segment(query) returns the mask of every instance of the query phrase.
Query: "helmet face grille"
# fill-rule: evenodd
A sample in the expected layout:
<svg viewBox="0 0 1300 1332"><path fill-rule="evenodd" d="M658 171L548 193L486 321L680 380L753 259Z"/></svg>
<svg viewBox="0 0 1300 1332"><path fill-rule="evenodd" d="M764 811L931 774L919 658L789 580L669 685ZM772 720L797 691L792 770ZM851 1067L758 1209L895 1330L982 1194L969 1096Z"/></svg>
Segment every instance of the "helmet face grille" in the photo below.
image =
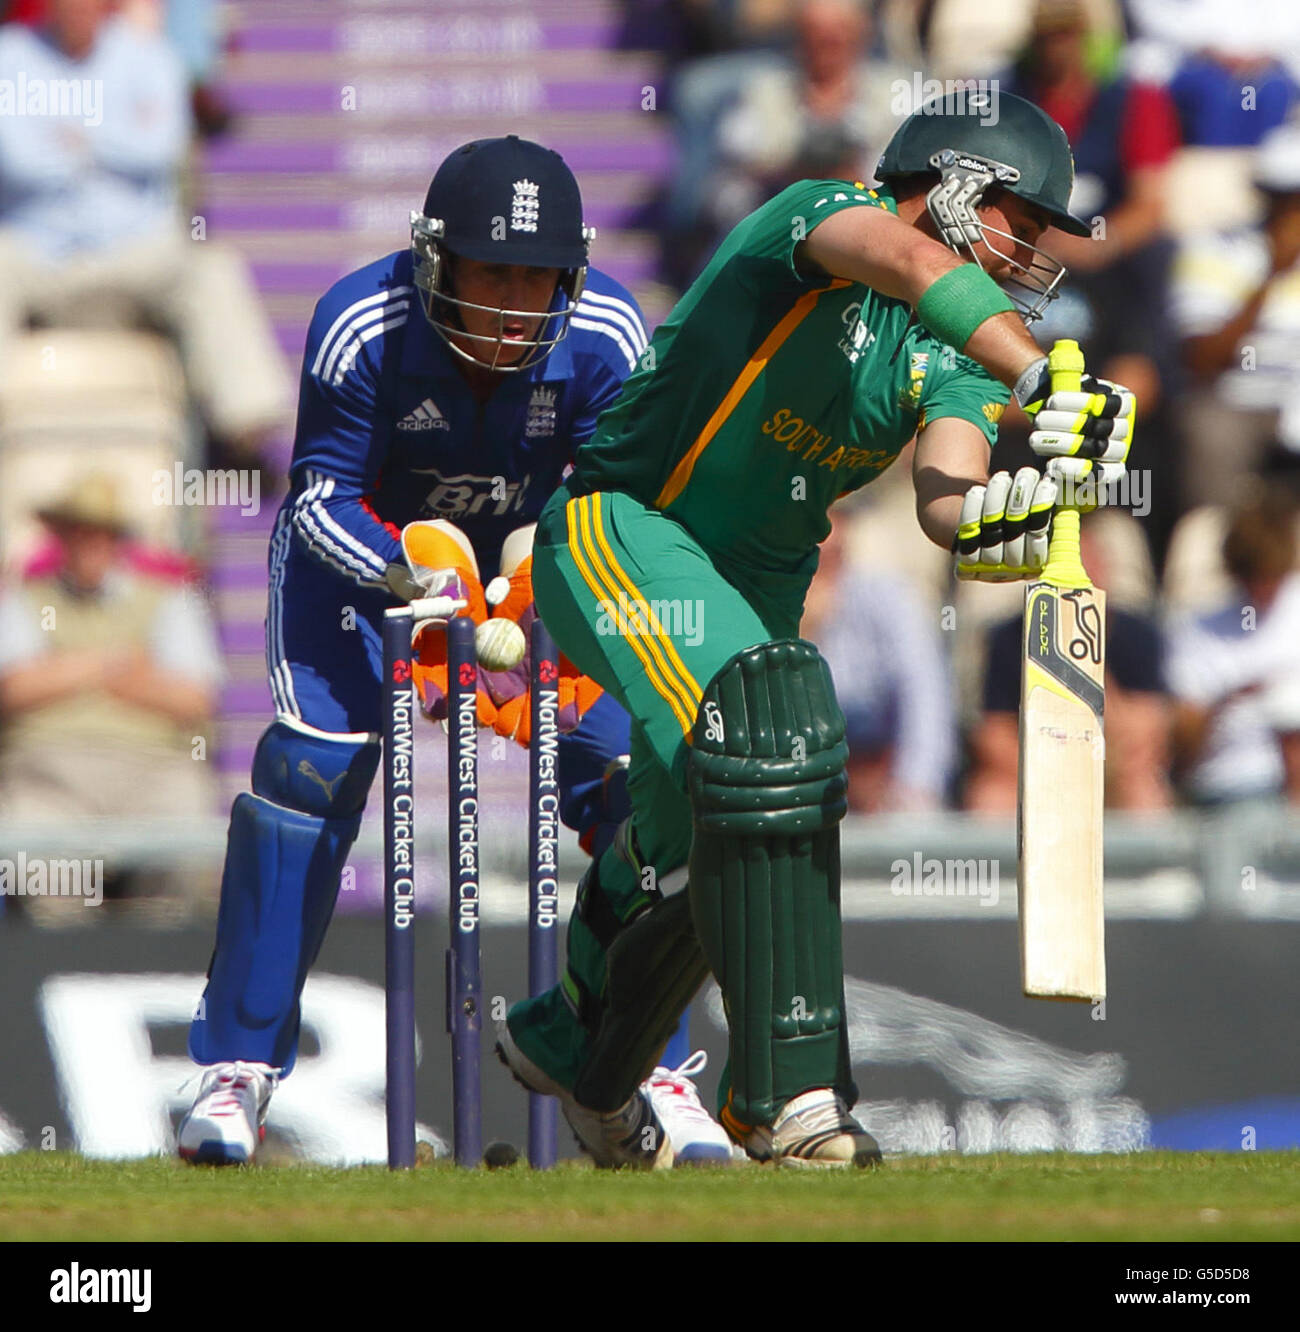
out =
<svg viewBox="0 0 1300 1332"><path fill-rule="evenodd" d="M933 154L929 164L940 173L940 180L926 195L927 208L943 241L956 253L987 271L974 247L982 241L987 249L1010 266L1011 272L1000 280L1001 287L1028 324L1041 319L1067 273L1065 267L1041 250L982 220L977 211L989 186L1013 187L1020 175L1014 167L958 150L942 149ZM1022 263L1015 255L1023 248L1031 253L1029 264Z"/></svg>
<svg viewBox="0 0 1300 1332"><path fill-rule="evenodd" d="M411 245L414 262L414 280L425 317L451 351L464 362L502 374L520 373L542 362L566 336L586 281L587 265L561 272L556 291L565 300L561 309L543 312L484 305L468 301L454 295L448 285L448 250L442 238L445 230L442 220L411 213ZM504 327L509 319L536 320L541 314L542 318L535 337L528 339L508 339ZM490 315L495 321L495 331L488 333L471 333L466 329L462 315L466 311ZM593 229L583 228L584 246L594 235ZM504 361L503 356L520 349L524 353L512 360Z"/></svg>

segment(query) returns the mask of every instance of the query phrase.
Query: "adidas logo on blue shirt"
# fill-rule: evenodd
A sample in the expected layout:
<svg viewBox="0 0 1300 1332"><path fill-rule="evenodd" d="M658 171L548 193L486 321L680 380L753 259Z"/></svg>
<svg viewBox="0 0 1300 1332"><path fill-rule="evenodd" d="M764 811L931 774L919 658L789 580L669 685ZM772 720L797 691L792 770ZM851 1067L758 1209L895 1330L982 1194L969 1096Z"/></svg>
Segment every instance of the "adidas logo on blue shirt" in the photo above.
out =
<svg viewBox="0 0 1300 1332"><path fill-rule="evenodd" d="M427 398L419 406L398 422L396 428L403 431L449 430L449 424L431 398Z"/></svg>

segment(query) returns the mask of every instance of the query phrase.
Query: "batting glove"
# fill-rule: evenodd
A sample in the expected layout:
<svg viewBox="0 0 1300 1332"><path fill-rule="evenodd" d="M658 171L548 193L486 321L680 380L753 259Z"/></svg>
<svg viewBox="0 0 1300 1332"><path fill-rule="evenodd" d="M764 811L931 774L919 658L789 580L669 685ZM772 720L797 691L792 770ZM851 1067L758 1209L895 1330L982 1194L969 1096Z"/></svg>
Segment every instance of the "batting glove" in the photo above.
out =
<svg viewBox="0 0 1300 1332"><path fill-rule="evenodd" d="M1033 417L1035 428L1029 437L1029 445L1038 456L1048 460L1047 471L1064 484L1067 502L1070 489L1088 480L1092 488L1109 485L1123 476L1133 436L1136 407L1134 393L1110 381L1084 374L1079 392L1052 392L1040 403L1029 403L1024 410ZM1095 501L1080 508L1096 507Z"/></svg>
<svg viewBox="0 0 1300 1332"><path fill-rule="evenodd" d="M999 582L1020 580L1038 574L1046 561L1052 509L1059 493L1056 479L1028 465L1013 475L1005 471L995 473L987 483L970 487L964 498L958 531L954 543L957 575L960 579Z"/></svg>

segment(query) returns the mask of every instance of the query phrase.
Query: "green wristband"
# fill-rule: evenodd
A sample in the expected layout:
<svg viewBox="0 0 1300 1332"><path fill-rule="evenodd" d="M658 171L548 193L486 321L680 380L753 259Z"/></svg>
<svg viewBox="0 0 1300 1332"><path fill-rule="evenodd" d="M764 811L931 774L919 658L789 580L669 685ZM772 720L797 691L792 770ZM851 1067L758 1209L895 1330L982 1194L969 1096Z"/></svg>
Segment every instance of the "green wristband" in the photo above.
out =
<svg viewBox="0 0 1300 1332"><path fill-rule="evenodd" d="M982 323L994 315L1015 310L1015 306L993 280L975 264L968 262L946 273L927 288L916 307L916 313L920 321L928 330L947 344L961 350Z"/></svg>

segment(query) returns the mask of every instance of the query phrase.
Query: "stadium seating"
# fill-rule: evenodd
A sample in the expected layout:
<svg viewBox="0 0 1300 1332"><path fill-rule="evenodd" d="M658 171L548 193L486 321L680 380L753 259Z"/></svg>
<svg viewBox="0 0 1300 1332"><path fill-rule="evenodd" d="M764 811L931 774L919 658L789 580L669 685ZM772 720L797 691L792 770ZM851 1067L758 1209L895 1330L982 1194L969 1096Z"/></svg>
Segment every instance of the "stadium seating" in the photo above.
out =
<svg viewBox="0 0 1300 1332"><path fill-rule="evenodd" d="M193 459L183 378L177 355L167 342L150 334L59 329L29 333L15 342L0 365L0 562L16 568L36 549L42 534L31 510L47 499L66 490L76 474L92 469L113 471L121 483L121 493L139 537L152 544L176 546L184 536L184 510L152 502L154 476L160 469L170 472L176 459Z"/></svg>

